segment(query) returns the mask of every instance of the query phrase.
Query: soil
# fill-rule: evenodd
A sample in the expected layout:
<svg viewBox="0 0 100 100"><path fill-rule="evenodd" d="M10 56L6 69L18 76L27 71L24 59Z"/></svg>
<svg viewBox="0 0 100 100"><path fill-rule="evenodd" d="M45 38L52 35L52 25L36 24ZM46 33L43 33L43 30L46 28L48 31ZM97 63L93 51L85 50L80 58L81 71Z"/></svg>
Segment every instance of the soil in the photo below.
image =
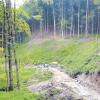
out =
<svg viewBox="0 0 100 100"><path fill-rule="evenodd" d="M51 65L50 66L48 65L49 67L46 66L46 69L50 70L53 74L53 75L52 79L49 80L45 82L35 83L34 83L30 85L28 83L28 89L32 92L34 93L35 92L37 93L38 92L42 94L42 96L40 100L100 100L100 85L99 87L100 81L100 76L97 75L99 75L98 72L96 76L96 74L92 75L93 74L89 75L83 74L79 76L75 79L72 78L68 75L62 70L61 70L57 67L55 67ZM41 65L42 66L41 68L45 70L45 67Z"/></svg>

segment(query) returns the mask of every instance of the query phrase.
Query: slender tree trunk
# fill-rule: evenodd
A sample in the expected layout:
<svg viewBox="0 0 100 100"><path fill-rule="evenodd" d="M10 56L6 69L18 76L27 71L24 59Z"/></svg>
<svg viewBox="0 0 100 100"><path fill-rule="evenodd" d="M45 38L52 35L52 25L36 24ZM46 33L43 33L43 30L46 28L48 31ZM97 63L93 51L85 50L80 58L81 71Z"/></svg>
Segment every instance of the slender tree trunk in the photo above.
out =
<svg viewBox="0 0 100 100"><path fill-rule="evenodd" d="M96 40L97 44L97 52L99 49L99 40L98 42L99 38L98 40L99 30L99 8L97 11L97 20L98 18L97 30Z"/></svg>
<svg viewBox="0 0 100 100"><path fill-rule="evenodd" d="M6 10L4 5L4 1L2 0L3 6L4 19L3 20L4 24L3 25L3 34L2 32L4 41L2 39L3 43L4 44L2 44L4 49L4 53L5 61L5 68L6 78L7 86L7 90L8 92L9 82L9 75L8 71L7 58L7 43L6 45L7 41L6 31L7 32L6 30L7 28L6 20L7 22L6 18L5 14L6 16Z"/></svg>
<svg viewBox="0 0 100 100"><path fill-rule="evenodd" d="M92 22L92 34L94 34L94 17L93 15Z"/></svg>
<svg viewBox="0 0 100 100"><path fill-rule="evenodd" d="M65 36L67 36L67 35L67 23L65 27L66 27L65 29L66 31L65 32Z"/></svg>
<svg viewBox="0 0 100 100"><path fill-rule="evenodd" d="M73 3L72 5L72 9L71 20L71 26L70 33L70 37L72 37L73 31L73 12L74 14Z"/></svg>
<svg viewBox="0 0 100 100"><path fill-rule="evenodd" d="M42 25L42 20L40 20L40 30L41 40L43 38L43 34Z"/></svg>
<svg viewBox="0 0 100 100"><path fill-rule="evenodd" d="M85 34L87 38L88 35L88 14L89 4L89 0L87 0L86 9L86 23Z"/></svg>
<svg viewBox="0 0 100 100"><path fill-rule="evenodd" d="M64 22L63 24L64 20L63 16L64 18L63 13L63 0L61 0L61 30L62 38L64 38L64 33L63 26Z"/></svg>
<svg viewBox="0 0 100 100"><path fill-rule="evenodd" d="M48 8L47 10L47 20L46 25L47 35L49 32L49 23L48 12Z"/></svg>
<svg viewBox="0 0 100 100"><path fill-rule="evenodd" d="M16 74L17 84L18 90L20 88L19 77L19 69L17 60L16 55L15 42L15 38L16 30L15 32L16 28L16 23L15 25L16 21L16 11L15 13L16 7L16 0L14 0L14 23L13 21L14 29L13 33L14 32L12 35L13 39L12 42L14 55L14 60L16 68Z"/></svg>
<svg viewBox="0 0 100 100"><path fill-rule="evenodd" d="M83 31L83 24L81 20L81 22L80 33L81 35Z"/></svg>
<svg viewBox="0 0 100 100"><path fill-rule="evenodd" d="M44 26L45 34L46 36L47 28L47 24L46 17L44 21Z"/></svg>
<svg viewBox="0 0 100 100"><path fill-rule="evenodd" d="M73 38L75 34L75 25L73 25Z"/></svg>
<svg viewBox="0 0 100 100"><path fill-rule="evenodd" d="M99 13L100 13L98 8L98 34L99 34L100 22L100 18Z"/></svg>
<svg viewBox="0 0 100 100"><path fill-rule="evenodd" d="M9 45L8 43L8 57L9 69L9 90L13 90L13 83L12 70L12 64L11 57L12 59L11 50L11 39L9 37L8 41Z"/></svg>
<svg viewBox="0 0 100 100"><path fill-rule="evenodd" d="M56 38L56 20L55 13L55 9L53 5L53 22L54 26L53 24L54 28L54 38Z"/></svg>
<svg viewBox="0 0 100 100"><path fill-rule="evenodd" d="M65 37L66 29L65 31L66 25L66 15L64 2L63 0L63 29L64 39Z"/></svg>
<svg viewBox="0 0 100 100"><path fill-rule="evenodd" d="M11 62L12 56L11 50L12 48L12 44L11 46L12 40L11 41L12 37L11 38L12 31L12 26L10 25L12 25L11 21L12 23L11 18L12 20L11 9L11 1L10 0L6 0L6 7L7 13L6 11L6 16L8 23L7 22L8 26L8 31L7 29L8 33L7 31L8 35L7 33L8 37L8 43L7 44L8 48L7 46L8 52L8 56L7 54L8 58L8 62L9 72L9 88L8 86L9 91L13 90L13 81L12 68L12 60Z"/></svg>
<svg viewBox="0 0 100 100"><path fill-rule="evenodd" d="M34 24L32 24L31 26L32 34L34 31Z"/></svg>
<svg viewBox="0 0 100 100"><path fill-rule="evenodd" d="M78 9L78 38L80 35L80 0L79 0Z"/></svg>

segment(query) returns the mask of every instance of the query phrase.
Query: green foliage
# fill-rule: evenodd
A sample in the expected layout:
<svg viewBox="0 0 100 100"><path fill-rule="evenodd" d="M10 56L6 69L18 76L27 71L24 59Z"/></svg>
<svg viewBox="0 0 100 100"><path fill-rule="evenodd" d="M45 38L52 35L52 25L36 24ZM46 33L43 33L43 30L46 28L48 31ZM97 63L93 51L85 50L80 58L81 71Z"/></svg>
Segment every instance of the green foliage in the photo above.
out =
<svg viewBox="0 0 100 100"><path fill-rule="evenodd" d="M99 5L100 4L100 0L93 0L96 5Z"/></svg>
<svg viewBox="0 0 100 100"><path fill-rule="evenodd" d="M78 29L77 25L82 23L83 27L82 28L84 29L82 29L85 34L85 32L86 22L85 20L87 19L87 21L94 24L93 22L97 23L94 26L98 27L98 17L96 13L98 9L100 9L99 3L100 5L100 0L92 0L94 1L90 0L29 0L28 2L24 4L22 8L23 8L23 10L27 12L30 17L30 20L27 21L33 22L33 18L38 21L36 21L36 25L38 27L40 23L39 22L41 19L42 21L42 23L47 25L49 30L52 26L53 28L55 23L56 29L60 29L56 31L59 32L55 34L59 35L57 34L60 32L62 31L60 30L64 30L65 32L66 33L70 31L71 29L72 28L73 28L73 32L75 29L75 33L78 33ZM78 23L78 12L79 14L79 22L81 23ZM30 26L34 25L35 23L30 23ZM91 31L93 31L96 31L92 33L97 33L96 30L98 30L98 29L94 30ZM86 11L88 14L88 15L86 18ZM92 29L90 28L87 30L90 31ZM89 2L87 8L87 1ZM89 23L89 27L90 27L91 27L91 23L90 25ZM78 26L80 27L79 30L81 27L81 25ZM42 31L47 31L43 29ZM79 6L80 3L80 8ZM72 22L73 19L73 24ZM72 25L73 27L71 27ZM53 32L53 29L52 30Z"/></svg>
<svg viewBox="0 0 100 100"><path fill-rule="evenodd" d="M25 32L27 36L30 36L31 34L30 28L28 24L25 22L26 21L21 18L20 18L16 20L16 29L17 29L19 33L24 32Z"/></svg>
<svg viewBox="0 0 100 100"><path fill-rule="evenodd" d="M53 0L42 0L44 3L49 4L47 5L53 4Z"/></svg>
<svg viewBox="0 0 100 100"><path fill-rule="evenodd" d="M17 10L16 8L16 14L17 18L24 17L28 20L30 19L29 13L27 11L22 8L18 8Z"/></svg>
<svg viewBox="0 0 100 100"><path fill-rule="evenodd" d="M4 10L2 1L0 1L0 25L1 25L4 19Z"/></svg>
<svg viewBox="0 0 100 100"><path fill-rule="evenodd" d="M16 91L18 90L11 92L7 92L9 93L4 92L0 93L0 100L36 100L40 97L39 96L38 94L33 94L28 91L24 89L19 90L21 91Z"/></svg>
<svg viewBox="0 0 100 100"><path fill-rule="evenodd" d="M32 17L34 18L34 19L38 21L42 20L42 16L41 15L37 15Z"/></svg>
<svg viewBox="0 0 100 100"><path fill-rule="evenodd" d="M34 13L38 13L39 15L39 9L40 11L38 4L38 0L30 0L21 8L25 11L28 12L29 16L32 17L34 16Z"/></svg>

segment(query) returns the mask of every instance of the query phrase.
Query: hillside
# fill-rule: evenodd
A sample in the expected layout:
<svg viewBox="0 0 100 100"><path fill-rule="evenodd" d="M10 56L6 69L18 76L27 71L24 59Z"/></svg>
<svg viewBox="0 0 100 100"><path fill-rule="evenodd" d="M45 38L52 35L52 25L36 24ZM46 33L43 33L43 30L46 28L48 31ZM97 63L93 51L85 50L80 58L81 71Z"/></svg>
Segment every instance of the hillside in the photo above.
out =
<svg viewBox="0 0 100 100"><path fill-rule="evenodd" d="M17 52L18 56L18 58L22 63L27 64L34 64L38 65L39 64L49 64L53 62L56 62L62 65L62 69L63 67L70 75L74 75L78 73L81 73L79 74L86 72L92 73L98 70L99 72L99 65L98 65L100 57L98 54L99 49L97 48L97 44L95 40L96 39L81 39L75 40L77 39L72 40L68 39L70 40L47 40L43 42L35 43L35 41L33 41L30 43L23 44L23 45L19 47ZM25 52L25 54L22 53Z"/></svg>

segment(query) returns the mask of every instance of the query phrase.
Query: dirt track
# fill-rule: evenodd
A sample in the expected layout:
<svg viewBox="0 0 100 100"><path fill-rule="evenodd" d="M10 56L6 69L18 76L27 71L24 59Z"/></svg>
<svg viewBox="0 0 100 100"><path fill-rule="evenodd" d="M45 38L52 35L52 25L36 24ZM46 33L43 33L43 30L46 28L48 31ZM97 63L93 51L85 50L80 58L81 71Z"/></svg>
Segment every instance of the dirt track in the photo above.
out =
<svg viewBox="0 0 100 100"><path fill-rule="evenodd" d="M46 100L100 100L100 94L95 90L89 87L86 87L80 84L78 84L80 83L70 77L65 73L59 69L57 68L49 67L48 69L54 74L53 78L51 80L44 82L40 82L42 83L35 84L28 86L29 90L32 92L40 92L46 94L44 95L48 97L45 98L49 98ZM55 91L58 91L58 93L55 93Z"/></svg>

